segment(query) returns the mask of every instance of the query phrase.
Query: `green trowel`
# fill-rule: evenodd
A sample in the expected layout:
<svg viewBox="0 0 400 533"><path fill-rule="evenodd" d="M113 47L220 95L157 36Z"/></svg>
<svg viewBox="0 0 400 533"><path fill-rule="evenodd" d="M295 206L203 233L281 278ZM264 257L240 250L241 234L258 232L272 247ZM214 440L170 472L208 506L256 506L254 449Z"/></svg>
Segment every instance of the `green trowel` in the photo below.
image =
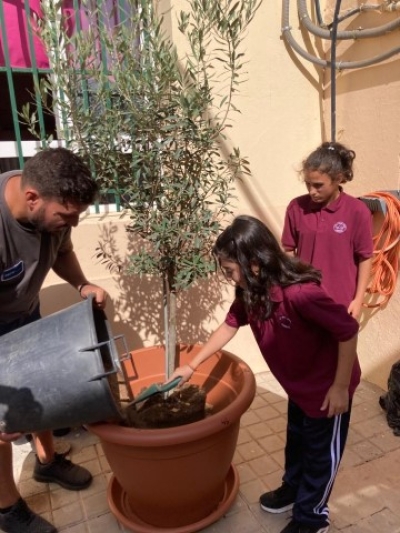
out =
<svg viewBox="0 0 400 533"><path fill-rule="evenodd" d="M151 396L158 393L162 393L170 391L178 385L182 378L181 376L177 376L173 381L162 384L154 383L148 387L137 396L135 398L132 402L129 403L129 406L134 405L138 403L143 401Z"/></svg>

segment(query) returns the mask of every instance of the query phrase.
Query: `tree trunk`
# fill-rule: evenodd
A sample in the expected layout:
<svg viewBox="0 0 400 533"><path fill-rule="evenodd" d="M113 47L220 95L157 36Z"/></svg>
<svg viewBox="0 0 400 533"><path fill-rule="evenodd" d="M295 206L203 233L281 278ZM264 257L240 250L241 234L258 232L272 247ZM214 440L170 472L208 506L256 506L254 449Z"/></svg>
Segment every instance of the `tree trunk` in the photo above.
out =
<svg viewBox="0 0 400 533"><path fill-rule="evenodd" d="M166 378L169 378L175 369L176 365L177 339L176 310L177 312L177 296L170 286L168 272L164 272L163 279L163 306L164 326L165 348L165 356Z"/></svg>

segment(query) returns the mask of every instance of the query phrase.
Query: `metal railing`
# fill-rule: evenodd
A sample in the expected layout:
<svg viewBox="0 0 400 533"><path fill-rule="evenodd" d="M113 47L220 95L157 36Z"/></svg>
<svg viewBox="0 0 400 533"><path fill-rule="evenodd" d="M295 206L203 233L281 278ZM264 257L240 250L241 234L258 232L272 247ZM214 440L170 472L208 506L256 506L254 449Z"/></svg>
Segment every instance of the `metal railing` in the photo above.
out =
<svg viewBox="0 0 400 533"><path fill-rule="evenodd" d="M31 8L30 1L26 0L18 6L5 0L0 3L0 22L2 53L0 68L0 82L2 106L2 111L0 121L0 161L6 158L8 166L12 166L10 160L17 160L18 168L22 168L25 158L33 156L41 141L35 141L21 122L19 114L21 103L34 99L38 115L41 135L45 136L46 127L42 103L39 95L34 89L39 83L40 76L46 75L51 72L50 68L39 68L37 62L32 25L28 22L31 15ZM27 65L14 64L10 38L10 30L14 25L10 23L11 14L18 21L20 41L18 44L20 48L21 56L25 56ZM30 89L24 92L24 85ZM11 117L12 129L9 122Z"/></svg>
<svg viewBox="0 0 400 533"><path fill-rule="evenodd" d="M55 110L52 116L44 111L39 89L40 79L52 73L51 66L38 38L34 31L32 22L40 9L40 0L24 0L21 4L11 0L0 0L0 172L16 169L22 169L26 159L33 156L39 148L46 144L51 133L55 140L50 145L62 145L63 141L57 140L57 125L62 123L62 117L58 117ZM28 102L37 115L39 139L31 133L21 117L22 108ZM117 21L127 15L122 6L124 0L104 0L107 8L113 7ZM119 198L115 191L109 190L104 196L102 203L111 205L113 210L121 211ZM73 15L78 32L80 28L81 4L80 0L73 0ZM94 211L110 210L95 204ZM38 59L38 48L41 53Z"/></svg>

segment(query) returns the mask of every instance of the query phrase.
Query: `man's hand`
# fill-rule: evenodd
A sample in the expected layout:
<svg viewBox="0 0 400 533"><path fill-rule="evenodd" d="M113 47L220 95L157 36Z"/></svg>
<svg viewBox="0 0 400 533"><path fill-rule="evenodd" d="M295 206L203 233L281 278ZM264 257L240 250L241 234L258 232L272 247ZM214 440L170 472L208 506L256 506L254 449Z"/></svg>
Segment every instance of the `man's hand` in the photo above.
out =
<svg viewBox="0 0 400 533"><path fill-rule="evenodd" d="M90 283L88 283L83 285L80 291L80 295L83 299L87 299L91 293L95 296L93 302L96 308L103 309L105 308L108 294L105 290L97 285Z"/></svg>
<svg viewBox="0 0 400 533"><path fill-rule="evenodd" d="M0 441L5 442L11 442L19 439L19 438L23 436L23 433L4 433L0 432Z"/></svg>

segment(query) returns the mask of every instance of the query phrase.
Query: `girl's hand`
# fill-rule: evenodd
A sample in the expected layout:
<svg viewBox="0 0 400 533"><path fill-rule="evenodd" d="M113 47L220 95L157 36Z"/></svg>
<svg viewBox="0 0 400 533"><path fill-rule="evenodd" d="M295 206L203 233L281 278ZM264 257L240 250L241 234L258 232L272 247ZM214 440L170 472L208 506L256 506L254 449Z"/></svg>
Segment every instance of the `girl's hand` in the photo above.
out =
<svg viewBox="0 0 400 533"><path fill-rule="evenodd" d="M348 411L349 405L349 398L348 387L340 386L336 385L332 385L328 391L326 395L323 403L321 407L321 411L328 410L327 415L329 418L343 413Z"/></svg>
<svg viewBox="0 0 400 533"><path fill-rule="evenodd" d="M192 376L194 372L194 369L188 364L180 366L175 370L166 383L168 383L174 379L179 376L181 377L181 380L177 387L180 387L189 380Z"/></svg>
<svg viewBox="0 0 400 533"><path fill-rule="evenodd" d="M355 300L353 300L350 304L348 308L348 313L352 316L357 320L359 320L362 310L362 302L359 302Z"/></svg>

